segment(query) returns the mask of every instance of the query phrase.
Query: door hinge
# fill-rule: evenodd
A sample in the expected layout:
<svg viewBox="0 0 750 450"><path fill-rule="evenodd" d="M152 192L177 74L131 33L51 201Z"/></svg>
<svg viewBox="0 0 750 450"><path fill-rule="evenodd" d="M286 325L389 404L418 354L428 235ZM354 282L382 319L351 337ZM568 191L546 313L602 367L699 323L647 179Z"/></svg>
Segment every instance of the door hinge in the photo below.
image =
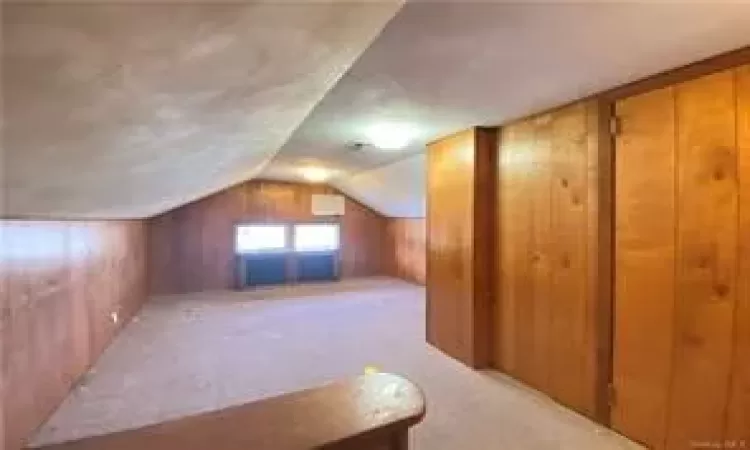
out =
<svg viewBox="0 0 750 450"><path fill-rule="evenodd" d="M607 389L608 403L610 407L614 407L616 405L617 399L617 392L615 387L614 384L609 384Z"/></svg>
<svg viewBox="0 0 750 450"><path fill-rule="evenodd" d="M621 132L622 127L621 126L621 120L618 116L613 116L610 120L610 134L613 136L618 136Z"/></svg>

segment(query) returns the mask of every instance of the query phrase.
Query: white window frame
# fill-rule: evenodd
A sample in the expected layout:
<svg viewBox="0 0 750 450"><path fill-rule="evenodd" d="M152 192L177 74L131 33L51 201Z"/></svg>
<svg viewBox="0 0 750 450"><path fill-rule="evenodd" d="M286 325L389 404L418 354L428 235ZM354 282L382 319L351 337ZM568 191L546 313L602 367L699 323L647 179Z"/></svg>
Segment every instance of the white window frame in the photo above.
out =
<svg viewBox="0 0 750 450"><path fill-rule="evenodd" d="M339 252L341 248L341 224L337 221L320 221L314 222L299 222L291 224L291 243L290 241L291 250L297 253L333 252ZM307 226L331 226L336 228L336 248L301 249L297 249L297 227L306 227Z"/></svg>
<svg viewBox="0 0 750 450"><path fill-rule="evenodd" d="M281 253L290 251L292 243L289 230L290 224L284 223L248 222L250 223L244 223L236 224L234 229L233 242L234 250L235 254L251 254L274 253ZM256 249L240 249L238 244L240 232L240 229L247 227L279 227L283 229L284 233L284 243L283 247L260 248Z"/></svg>

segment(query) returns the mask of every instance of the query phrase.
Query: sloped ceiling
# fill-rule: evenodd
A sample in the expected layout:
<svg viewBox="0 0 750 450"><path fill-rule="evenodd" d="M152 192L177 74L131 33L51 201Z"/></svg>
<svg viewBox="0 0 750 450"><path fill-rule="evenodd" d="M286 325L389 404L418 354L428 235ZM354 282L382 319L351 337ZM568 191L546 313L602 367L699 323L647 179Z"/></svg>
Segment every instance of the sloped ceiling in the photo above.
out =
<svg viewBox="0 0 750 450"><path fill-rule="evenodd" d="M423 152L392 163L337 179L333 183L339 190L376 210L382 214L393 217L424 217L426 204L426 156Z"/></svg>
<svg viewBox="0 0 750 450"><path fill-rule="evenodd" d="M411 156L424 151L424 143L474 125L494 125L593 94L631 81L750 44L750 2L557 2L431 3L408 3L301 125L260 176L272 178L299 180L299 167L315 163L335 170L333 185L390 216L420 216L424 214L424 195L411 195L416 180L424 180L424 159ZM355 151L347 147L350 142L367 141L365 132L370 125L385 121L405 124L416 130L414 144L400 151L385 151L370 147ZM410 158L389 168L388 163Z"/></svg>
<svg viewBox="0 0 750 450"><path fill-rule="evenodd" d="M750 44L750 2L427 2L412 0L389 21L401 5L377 1L358 4L343 0L336 2L195 5L177 4L119 4L115 5L3 6L3 84L5 124L6 215L65 217L139 217L151 215L252 177L300 180L300 167L313 164L334 170L331 184L387 215L408 217L424 215L424 144L429 141L473 125L495 125L675 67ZM415 131L413 144L396 152L368 147L353 149L349 144L366 140L365 129L382 121L406 124Z"/></svg>
<svg viewBox="0 0 750 450"><path fill-rule="evenodd" d="M255 176L400 7L400 0L356 3L348 0L285 3L249 2L202 4L183 2L151 4L142 2L108 3L2 4L2 53L4 216L129 218L149 216Z"/></svg>

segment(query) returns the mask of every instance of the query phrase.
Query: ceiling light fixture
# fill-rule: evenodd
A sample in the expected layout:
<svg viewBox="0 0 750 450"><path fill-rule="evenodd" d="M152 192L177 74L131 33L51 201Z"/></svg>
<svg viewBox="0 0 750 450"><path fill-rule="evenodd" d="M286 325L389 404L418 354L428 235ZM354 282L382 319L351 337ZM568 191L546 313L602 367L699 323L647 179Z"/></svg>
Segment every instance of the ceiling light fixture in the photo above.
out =
<svg viewBox="0 0 750 450"><path fill-rule="evenodd" d="M365 132L367 138L376 147L387 150L397 150L406 147L415 137L415 130L406 124L390 123L385 122L372 125Z"/></svg>
<svg viewBox="0 0 750 450"><path fill-rule="evenodd" d="M303 178L308 181L314 183L318 183L323 182L329 179L332 174L330 170L322 167L312 166L308 166L300 169L300 172Z"/></svg>

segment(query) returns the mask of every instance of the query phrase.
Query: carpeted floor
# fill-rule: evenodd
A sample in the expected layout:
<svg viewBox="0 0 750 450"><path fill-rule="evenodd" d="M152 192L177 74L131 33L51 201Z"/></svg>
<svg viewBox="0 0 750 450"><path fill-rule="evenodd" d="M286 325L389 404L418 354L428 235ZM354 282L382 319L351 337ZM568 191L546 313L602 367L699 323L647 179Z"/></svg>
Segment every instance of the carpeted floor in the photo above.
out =
<svg viewBox="0 0 750 450"><path fill-rule="evenodd" d="M396 280L376 278L345 281L337 284L288 287L250 292L219 292L157 298L150 302L108 349L92 371L37 434L32 444L50 443L144 425L271 396L362 373L365 366L372 365L382 370L402 374L421 385L427 395L428 409L425 421L415 429L411 440L417 450L496 450L584 450L639 449L640 447L500 375L472 371L424 343L424 288Z"/></svg>

